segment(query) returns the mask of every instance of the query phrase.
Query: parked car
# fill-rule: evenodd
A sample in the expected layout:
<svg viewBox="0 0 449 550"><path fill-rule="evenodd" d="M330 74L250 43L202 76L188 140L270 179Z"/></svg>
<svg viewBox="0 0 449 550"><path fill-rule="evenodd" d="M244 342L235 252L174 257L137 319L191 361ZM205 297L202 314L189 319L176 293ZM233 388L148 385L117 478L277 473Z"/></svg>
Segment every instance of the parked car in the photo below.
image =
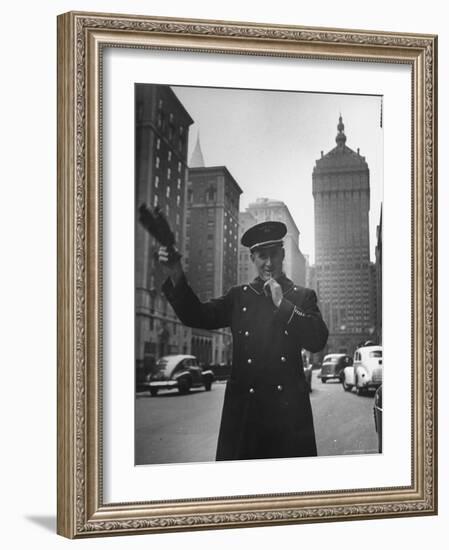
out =
<svg viewBox="0 0 449 550"><path fill-rule="evenodd" d="M383 368L382 363L382 347L375 345L367 345L359 348L354 352L353 365L345 367L342 377L342 383L344 391L350 391L355 387L356 391L359 395L369 390L376 389L381 385L382 381Z"/></svg>
<svg viewBox="0 0 449 550"><path fill-rule="evenodd" d="M352 358L348 355L341 353L336 353L332 354L329 354L324 357L321 368L320 376L322 384L327 382L327 380L334 379L341 380L341 374L346 366L352 365Z"/></svg>
<svg viewBox="0 0 449 550"><path fill-rule="evenodd" d="M382 398L382 384L376 391L374 398L374 404L373 408L375 428L377 433L378 439L378 449L379 453L382 453L382 417L383 413Z"/></svg>
<svg viewBox="0 0 449 550"><path fill-rule="evenodd" d="M313 365L309 358L309 357L304 351L302 354L302 358L304 374L306 382L309 392L312 392L312 373Z"/></svg>
<svg viewBox="0 0 449 550"><path fill-rule="evenodd" d="M157 361L153 372L148 375L145 380L144 385L150 392L151 396L156 396L160 389L177 389L181 395L189 392L191 388L201 387L210 392L214 378L214 373L210 370L204 370L198 364L196 357L192 355L168 355L161 358Z"/></svg>

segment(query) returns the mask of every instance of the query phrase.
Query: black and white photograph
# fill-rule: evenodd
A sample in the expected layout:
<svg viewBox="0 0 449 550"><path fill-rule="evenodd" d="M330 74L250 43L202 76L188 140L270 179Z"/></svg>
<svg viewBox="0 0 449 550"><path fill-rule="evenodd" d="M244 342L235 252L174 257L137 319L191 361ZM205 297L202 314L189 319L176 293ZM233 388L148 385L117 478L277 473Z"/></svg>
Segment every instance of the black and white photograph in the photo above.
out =
<svg viewBox="0 0 449 550"><path fill-rule="evenodd" d="M135 465L367 454L382 453L382 257L383 97L376 95L197 87L141 83L135 85Z"/></svg>

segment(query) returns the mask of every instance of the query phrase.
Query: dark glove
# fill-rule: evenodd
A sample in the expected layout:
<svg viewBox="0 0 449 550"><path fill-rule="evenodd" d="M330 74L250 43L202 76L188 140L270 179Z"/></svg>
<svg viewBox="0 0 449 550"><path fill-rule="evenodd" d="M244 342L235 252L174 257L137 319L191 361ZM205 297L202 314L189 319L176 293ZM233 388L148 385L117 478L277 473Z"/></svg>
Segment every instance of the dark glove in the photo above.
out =
<svg viewBox="0 0 449 550"><path fill-rule="evenodd" d="M175 245L175 238L173 233L166 218L158 207L151 209L145 204L141 204L139 207L139 220L141 224L159 243L161 245L167 248L170 263L173 263L181 258L181 255Z"/></svg>

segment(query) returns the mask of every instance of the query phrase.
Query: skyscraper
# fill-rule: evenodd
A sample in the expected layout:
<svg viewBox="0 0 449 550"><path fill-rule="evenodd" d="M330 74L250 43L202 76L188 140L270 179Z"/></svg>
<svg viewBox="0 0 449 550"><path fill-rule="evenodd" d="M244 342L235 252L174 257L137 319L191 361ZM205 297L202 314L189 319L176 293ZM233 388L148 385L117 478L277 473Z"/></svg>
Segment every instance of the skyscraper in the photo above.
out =
<svg viewBox="0 0 449 550"><path fill-rule="evenodd" d="M135 183L136 211L140 204L145 203L152 207L158 206L166 216L175 234L178 247L183 252L185 227L188 131L193 121L170 87L150 84L136 84L135 89L135 128L136 150L135 164L136 168ZM160 289L165 276L154 256L159 245L142 227L136 224L135 241L135 306L136 310L135 343L137 378L143 374L143 367L150 368L155 359L167 353L188 352L190 344L190 329L183 327L168 304Z"/></svg>
<svg viewBox="0 0 449 550"><path fill-rule="evenodd" d="M379 223L376 229L376 234L377 240L375 252L376 261L375 265L376 287L376 335L377 343L382 344L382 207L381 207Z"/></svg>
<svg viewBox="0 0 449 550"><path fill-rule="evenodd" d="M257 274L254 265L251 260L248 248L242 245L240 241L242 236L249 228L257 223L256 219L249 211L239 212L239 225L238 248L238 284L241 285L252 281Z"/></svg>
<svg viewBox="0 0 449 550"><path fill-rule="evenodd" d="M187 200L186 250L185 263L189 281L202 302L220 296L238 283L238 245L239 203L242 190L225 166L204 167L198 166L189 169ZM226 329L211 331L193 329L191 351L203 363L225 363L231 360L232 345L230 331ZM195 155L199 157L200 148L198 142Z"/></svg>
<svg viewBox="0 0 449 550"><path fill-rule="evenodd" d="M315 248L316 282L322 311L330 332L327 348L329 352L352 352L356 346L365 340L372 338L374 328L369 239L370 182L368 165L364 157L347 146L342 117L340 116L337 128L336 147L317 160L313 172L313 193L315 204Z"/></svg>

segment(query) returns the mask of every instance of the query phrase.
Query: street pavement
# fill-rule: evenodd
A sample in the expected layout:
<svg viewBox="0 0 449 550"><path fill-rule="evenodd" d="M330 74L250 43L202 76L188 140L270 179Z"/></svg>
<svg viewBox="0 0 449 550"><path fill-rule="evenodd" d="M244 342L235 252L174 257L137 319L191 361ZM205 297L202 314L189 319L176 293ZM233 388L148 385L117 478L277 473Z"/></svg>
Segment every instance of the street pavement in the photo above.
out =
<svg viewBox="0 0 449 550"><path fill-rule="evenodd" d="M162 391L155 397L150 397L149 393L143 392L137 395L135 417L136 427L135 450L136 464L184 463L189 462L206 462L214 460L225 387L225 383L218 382L212 385L212 390L207 392L202 389L193 389L188 395L181 395L176 391ZM318 371L314 371L313 376L311 397L318 451L318 456L377 453L377 435L374 428L373 411L373 395L359 396L352 392L345 392L339 382L329 381L324 385L317 377Z"/></svg>

